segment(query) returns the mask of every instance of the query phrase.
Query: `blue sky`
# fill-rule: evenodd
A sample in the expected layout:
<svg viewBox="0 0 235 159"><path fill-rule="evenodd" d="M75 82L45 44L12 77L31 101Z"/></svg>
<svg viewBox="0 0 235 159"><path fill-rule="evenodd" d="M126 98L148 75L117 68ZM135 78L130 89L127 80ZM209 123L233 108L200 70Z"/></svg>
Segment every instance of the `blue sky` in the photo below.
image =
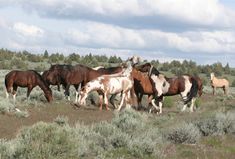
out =
<svg viewBox="0 0 235 159"><path fill-rule="evenodd" d="M67 54L75 52L83 55L89 53L96 54L117 55L124 59L133 55L138 55L147 60L157 59L162 62L174 60L191 60L195 61L199 64L209 64L220 61L224 64L228 63L235 68L235 1L231 0L127 0L43 0L34 1L28 0L0 0L0 47L18 51L27 50L36 53L43 53L45 49L50 53L57 52Z"/></svg>

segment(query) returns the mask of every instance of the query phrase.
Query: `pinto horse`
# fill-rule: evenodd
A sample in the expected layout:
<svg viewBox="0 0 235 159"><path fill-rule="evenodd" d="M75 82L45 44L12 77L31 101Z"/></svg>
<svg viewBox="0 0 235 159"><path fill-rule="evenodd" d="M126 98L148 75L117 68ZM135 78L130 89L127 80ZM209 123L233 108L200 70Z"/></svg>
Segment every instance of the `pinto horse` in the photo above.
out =
<svg viewBox="0 0 235 159"><path fill-rule="evenodd" d="M91 91L101 91L104 95L104 99L105 105L107 110L109 110L108 105L108 95L122 93L121 103L120 104L117 110L120 111L121 107L123 106L124 102L127 104L129 103L130 105L130 96L131 90L133 87L134 81L133 83L132 70L132 66L130 65L128 65L128 67L120 73L108 75L103 75L87 83L82 89L80 93L80 98L79 102L81 105L85 105L86 103L86 99L88 95ZM102 110L102 106L101 104L99 109Z"/></svg>
<svg viewBox="0 0 235 159"><path fill-rule="evenodd" d="M155 96L156 101L157 101L160 108L160 113L162 113L162 107L163 97L166 96L171 96L175 95L180 94L184 102L184 106L182 110L184 112L186 108L188 103L191 102L191 104L190 111L193 112L194 104L197 94L198 92L199 96L202 94L202 83L200 78L187 75L179 76L171 78L165 77L164 75L160 74L158 70L149 63L145 63L147 64L138 67L139 70L144 72L148 72L152 82L154 88ZM152 99L152 103L155 108L157 108L157 107ZM151 113L151 108L150 111Z"/></svg>
<svg viewBox="0 0 235 159"><path fill-rule="evenodd" d="M65 89L65 95L69 97L70 96L69 89L70 85L74 85L76 92L76 97L75 102L79 101L78 100L78 89L80 84L82 88L87 82L88 82L102 75L106 74L110 74L117 73L121 71L122 71L122 67L102 68L95 70L89 67L80 64L74 65L76 66L68 65L63 65L55 64L57 65L52 65L49 70L44 73L43 76L44 80L50 85L58 85L58 88L61 83Z"/></svg>
<svg viewBox="0 0 235 159"><path fill-rule="evenodd" d="M27 93L27 99L28 99L31 92L34 87L39 86L43 91L46 98L48 102L51 102L53 100L52 95L52 91L42 78L40 74L33 70L23 71L14 70L10 72L5 76L5 80L6 94L7 98L9 97L9 93L12 93L13 95L14 103L16 99L15 97L16 97L17 88L20 87L26 87L28 88Z"/></svg>
<svg viewBox="0 0 235 159"><path fill-rule="evenodd" d="M224 94L227 95L229 86L229 81L225 79L219 79L215 77L214 73L212 73L210 74L211 78L211 86L213 89L213 95L215 95L215 89L218 88L223 88Z"/></svg>

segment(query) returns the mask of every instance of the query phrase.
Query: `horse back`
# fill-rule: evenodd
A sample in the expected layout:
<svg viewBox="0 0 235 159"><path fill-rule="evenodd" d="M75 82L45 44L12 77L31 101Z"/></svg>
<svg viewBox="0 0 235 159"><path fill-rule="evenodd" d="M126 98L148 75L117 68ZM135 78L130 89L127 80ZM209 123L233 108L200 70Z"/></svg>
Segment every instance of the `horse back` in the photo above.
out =
<svg viewBox="0 0 235 159"><path fill-rule="evenodd" d="M37 76L34 71L22 71L14 70L10 72L5 76L5 84L8 85L16 85L18 86L25 87L29 85L33 85L34 86L36 82L37 77L35 76Z"/></svg>

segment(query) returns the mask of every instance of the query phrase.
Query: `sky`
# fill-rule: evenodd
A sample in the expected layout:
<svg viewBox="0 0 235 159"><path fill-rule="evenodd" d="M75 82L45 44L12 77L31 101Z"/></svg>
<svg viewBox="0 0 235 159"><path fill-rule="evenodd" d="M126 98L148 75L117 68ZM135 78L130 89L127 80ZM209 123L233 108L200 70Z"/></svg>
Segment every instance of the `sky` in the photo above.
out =
<svg viewBox="0 0 235 159"><path fill-rule="evenodd" d="M82 55L90 53L94 54L111 56L115 55L125 59L134 55L138 55L144 59L149 60L158 60L162 62L177 60L181 61L186 60L192 60L203 65L220 62L224 65L228 62L230 66L235 67L235 0L7 0L0 0L0 48L5 48L14 51L21 51L26 50L35 53L43 54L46 49L49 53L62 53L66 55L73 53L78 53Z"/></svg>

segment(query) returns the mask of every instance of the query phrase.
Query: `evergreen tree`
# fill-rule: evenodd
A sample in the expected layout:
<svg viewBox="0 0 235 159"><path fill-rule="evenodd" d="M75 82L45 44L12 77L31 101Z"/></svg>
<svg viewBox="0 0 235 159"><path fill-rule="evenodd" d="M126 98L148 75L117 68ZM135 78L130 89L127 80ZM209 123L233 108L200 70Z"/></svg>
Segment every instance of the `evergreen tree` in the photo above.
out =
<svg viewBox="0 0 235 159"><path fill-rule="evenodd" d="M228 62L224 68L225 75L226 74L230 74L230 68Z"/></svg>
<svg viewBox="0 0 235 159"><path fill-rule="evenodd" d="M43 56L43 57L47 59L49 56L49 54L47 50L45 50Z"/></svg>

